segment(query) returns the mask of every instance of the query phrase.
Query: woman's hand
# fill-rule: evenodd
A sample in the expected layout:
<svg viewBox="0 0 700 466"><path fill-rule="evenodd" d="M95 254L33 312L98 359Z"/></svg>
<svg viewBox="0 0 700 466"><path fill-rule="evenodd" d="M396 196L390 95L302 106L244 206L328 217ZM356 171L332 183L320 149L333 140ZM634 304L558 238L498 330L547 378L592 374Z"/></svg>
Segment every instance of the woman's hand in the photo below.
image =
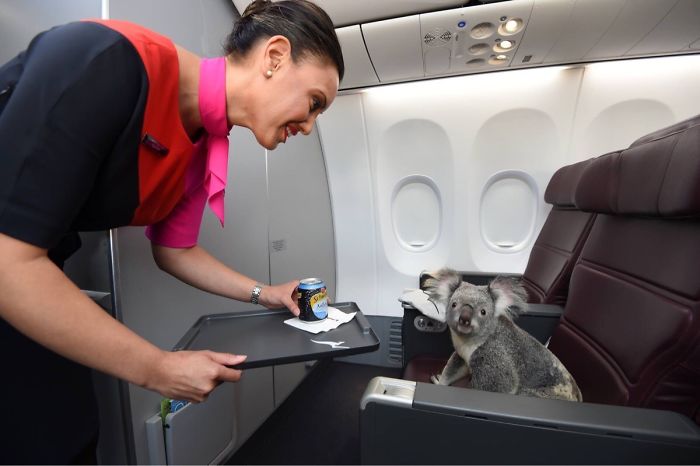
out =
<svg viewBox="0 0 700 466"><path fill-rule="evenodd" d="M299 284L298 280L282 284L263 287L259 299L259 303L270 309L273 309L283 307L287 307L294 315L298 316L300 312L298 305L298 293L297 288Z"/></svg>
<svg viewBox="0 0 700 466"><path fill-rule="evenodd" d="M162 355L151 375L146 381L143 387L155 391L168 398L198 403L206 400L211 391L222 382L236 382L241 379L242 371L225 367L239 364L245 360L247 356L206 351L183 351L171 352L163 351Z"/></svg>

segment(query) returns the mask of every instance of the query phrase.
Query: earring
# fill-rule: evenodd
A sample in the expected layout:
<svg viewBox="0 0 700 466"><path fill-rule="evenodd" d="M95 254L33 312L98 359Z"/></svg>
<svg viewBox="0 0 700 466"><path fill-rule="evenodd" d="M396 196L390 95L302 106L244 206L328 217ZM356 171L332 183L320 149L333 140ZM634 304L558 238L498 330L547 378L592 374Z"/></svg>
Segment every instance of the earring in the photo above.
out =
<svg viewBox="0 0 700 466"><path fill-rule="evenodd" d="M273 71L271 70L267 70L266 73L267 78L268 78L272 77L273 73Z"/></svg>

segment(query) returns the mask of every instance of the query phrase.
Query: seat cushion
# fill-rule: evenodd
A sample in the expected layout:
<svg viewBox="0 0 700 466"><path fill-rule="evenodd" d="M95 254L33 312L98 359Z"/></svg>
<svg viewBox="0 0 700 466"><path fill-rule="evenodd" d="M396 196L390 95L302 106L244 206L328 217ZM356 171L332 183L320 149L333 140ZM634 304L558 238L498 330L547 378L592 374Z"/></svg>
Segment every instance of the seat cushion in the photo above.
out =
<svg viewBox="0 0 700 466"><path fill-rule="evenodd" d="M431 375L441 374L442 370L447 362L447 359L433 356L417 356L409 361L404 370L402 378L406 380L410 380L418 382L432 383L430 379ZM452 386L468 387L468 380L466 377L455 382Z"/></svg>

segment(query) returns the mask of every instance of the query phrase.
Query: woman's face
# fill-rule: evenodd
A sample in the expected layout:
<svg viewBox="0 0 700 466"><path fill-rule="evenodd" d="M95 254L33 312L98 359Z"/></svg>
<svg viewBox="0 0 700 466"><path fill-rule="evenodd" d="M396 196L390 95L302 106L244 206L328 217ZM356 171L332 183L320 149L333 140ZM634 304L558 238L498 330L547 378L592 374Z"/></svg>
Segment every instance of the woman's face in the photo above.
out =
<svg viewBox="0 0 700 466"><path fill-rule="evenodd" d="M272 71L272 76L266 77L251 126L253 132L259 144L270 150L275 149L279 143L285 143L287 139L300 133L307 135L312 131L313 125L318 115L330 106L336 96L339 84L338 73L333 65L315 58L305 58L296 63L290 60L286 61L286 65Z"/></svg>

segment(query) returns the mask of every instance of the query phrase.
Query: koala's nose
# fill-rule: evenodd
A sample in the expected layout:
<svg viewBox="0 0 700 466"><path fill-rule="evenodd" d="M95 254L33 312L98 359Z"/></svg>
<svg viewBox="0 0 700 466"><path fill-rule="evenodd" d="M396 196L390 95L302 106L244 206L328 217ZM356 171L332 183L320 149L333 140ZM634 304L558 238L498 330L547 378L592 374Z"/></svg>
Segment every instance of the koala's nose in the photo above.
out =
<svg viewBox="0 0 700 466"><path fill-rule="evenodd" d="M469 326L471 322L472 315L472 311L468 308L465 308L461 310L459 319L459 323L464 326Z"/></svg>

